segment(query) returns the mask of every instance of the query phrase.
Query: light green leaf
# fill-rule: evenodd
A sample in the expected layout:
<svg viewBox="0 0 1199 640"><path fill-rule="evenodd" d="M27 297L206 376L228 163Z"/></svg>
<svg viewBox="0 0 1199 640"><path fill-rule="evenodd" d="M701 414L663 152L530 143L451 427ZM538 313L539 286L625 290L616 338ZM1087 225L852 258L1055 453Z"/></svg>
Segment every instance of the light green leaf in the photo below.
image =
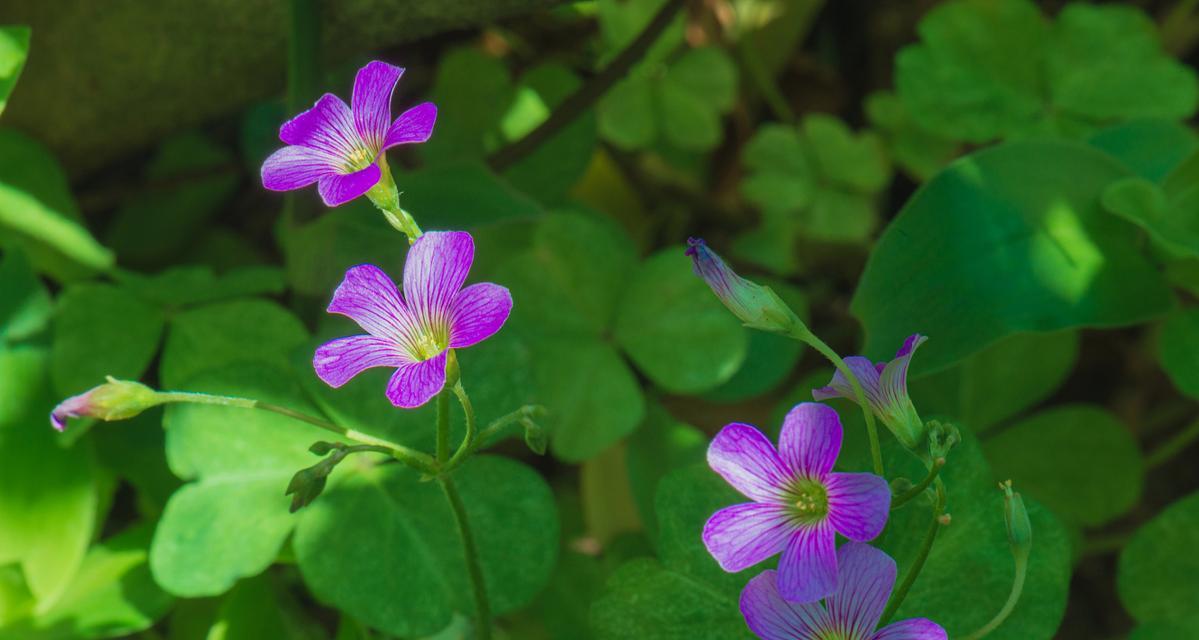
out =
<svg viewBox="0 0 1199 640"><path fill-rule="evenodd" d="M597 107L599 132L609 141L625 150L640 148L650 145L657 137L658 126L651 79L644 77L632 77L624 80L615 85L600 101Z"/></svg>
<svg viewBox="0 0 1199 640"><path fill-rule="evenodd" d="M0 256L0 290L5 291L4 296L0 298L0 342L20 340L35 334L44 328L51 314L51 303L49 295L43 283L38 279L26 254L18 247L14 247Z"/></svg>
<svg viewBox="0 0 1199 640"><path fill-rule="evenodd" d="M1140 499L1144 469L1139 448L1129 429L1110 413L1100 408L1086 405L1061 405L1034 415L1004 430L984 443L984 450L998 477L1013 480L1021 492L1038 500L1070 525L1093 527L1104 524L1128 511Z"/></svg>
<svg viewBox="0 0 1199 640"><path fill-rule="evenodd" d="M28 26L12 25L0 26L0 115L4 111L9 97L13 91L22 71L27 58L30 45L31 30Z"/></svg>
<svg viewBox="0 0 1199 640"><path fill-rule="evenodd" d="M747 353L742 366L731 379L705 395L705 399L717 402L735 402L763 394L775 388L790 374L803 352L803 343L788 337L756 330L747 330L749 338ZM807 322L809 315L807 298L804 292L784 281L753 276L754 281L769 287L794 311L801 320Z"/></svg>
<svg viewBox="0 0 1199 640"><path fill-rule="evenodd" d="M1046 331L1082 326L1118 326L1142 322L1169 310L1173 302L1161 276L1139 253L1126 223L1099 209L1099 195L1109 183L1127 174L1109 157L1086 146L1063 142L1012 142L964 157L933 178L902 210L878 242L862 276L850 308L867 330L866 354L888 357L907 335L918 331L931 337L918 358L922 366L933 370L964 358L1003 337L1017 332Z"/></svg>
<svg viewBox="0 0 1199 640"><path fill-rule="evenodd" d="M58 300L54 323L54 338L51 351L51 370L56 394L63 397L76 394L103 383L106 376L135 380L143 375L157 352L165 323L164 312L124 289L106 284L91 283L69 287Z"/></svg>
<svg viewBox="0 0 1199 640"><path fill-rule="evenodd" d="M604 64L626 47L641 33L661 7L666 4L666 0L601 0L597 5L597 13L604 49L600 62ZM663 61L684 42L685 17L677 14L642 58L644 66L652 66Z"/></svg>
<svg viewBox="0 0 1199 640"><path fill-rule="evenodd" d="M1121 554L1117 574L1117 585L1120 598L1126 608L1136 620L1143 622L1176 620L1192 616L1195 612L1194 604L1199 597L1199 556L1193 552L1199 544L1199 493L1194 493L1174 503L1138 530Z"/></svg>
<svg viewBox="0 0 1199 640"><path fill-rule="evenodd" d="M474 610L460 539L445 497L434 482L420 482L416 474L397 465L362 465L305 510L293 544L305 581L316 596L369 625L397 635L412 636L435 633L449 623L454 611L470 616ZM558 555L558 519L552 496L543 479L530 469L509 459L480 455L454 474L480 553L480 560L493 612L500 615L528 604L547 581Z"/></svg>
<svg viewBox="0 0 1199 640"><path fill-rule="evenodd" d="M885 187L890 177L890 171L879 142L872 132L866 132L856 136L842 120L826 114L815 113L806 117L802 123L803 134L815 161L816 171L829 181L849 189L870 193L878 191Z"/></svg>
<svg viewBox="0 0 1199 640"><path fill-rule="evenodd" d="M682 246L666 248L647 259L627 284L614 326L614 337L638 366L653 382L669 392L680 393L702 392L729 380L741 366L748 348L748 335L736 318L725 309L701 278L696 277Z"/></svg>
<svg viewBox="0 0 1199 640"><path fill-rule="evenodd" d="M1119 159L1123 164L1139 176L1157 183L1162 183L1171 172L1199 149L1199 136L1187 125L1171 120L1156 118L1142 118L1131 120L1099 131L1089 139L1088 143Z"/></svg>
<svg viewBox="0 0 1199 640"><path fill-rule="evenodd" d="M1144 178L1134 177L1117 180L1103 192L1102 203L1107 210L1142 228L1168 253L1180 257L1199 257L1199 186L1172 197L1167 195L1163 189Z"/></svg>
<svg viewBox="0 0 1199 640"><path fill-rule="evenodd" d="M117 281L127 289L146 299L165 306L176 307L207 303L233 298L282 293L286 287L285 273L279 268L266 266L250 266L236 268L217 276L209 266L177 266L151 276L129 271L121 271L115 274Z"/></svg>
<svg viewBox="0 0 1199 640"><path fill-rule="evenodd" d="M201 372L237 362L262 362L284 367L289 363L288 356L291 350L307 341L307 331L296 317L275 303L256 299L248 299L213 304L180 313L171 320L169 333L163 353L159 371L162 384L169 388L178 387L187 379Z"/></svg>

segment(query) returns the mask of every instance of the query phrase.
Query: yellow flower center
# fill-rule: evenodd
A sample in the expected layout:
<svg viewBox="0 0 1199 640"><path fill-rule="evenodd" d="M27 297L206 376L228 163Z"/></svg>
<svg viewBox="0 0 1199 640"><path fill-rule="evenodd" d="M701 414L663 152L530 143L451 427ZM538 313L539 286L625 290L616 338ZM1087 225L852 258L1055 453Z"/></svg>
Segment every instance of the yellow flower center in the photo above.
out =
<svg viewBox="0 0 1199 640"><path fill-rule="evenodd" d="M828 495L827 490L822 483L809 479L799 479L790 491L791 502L794 506L796 515L802 522L816 522L822 520L828 513Z"/></svg>
<svg viewBox="0 0 1199 640"><path fill-rule="evenodd" d="M346 173L353 173L364 169L373 163L375 155L372 150L364 147L359 147L352 150L345 159L343 167Z"/></svg>

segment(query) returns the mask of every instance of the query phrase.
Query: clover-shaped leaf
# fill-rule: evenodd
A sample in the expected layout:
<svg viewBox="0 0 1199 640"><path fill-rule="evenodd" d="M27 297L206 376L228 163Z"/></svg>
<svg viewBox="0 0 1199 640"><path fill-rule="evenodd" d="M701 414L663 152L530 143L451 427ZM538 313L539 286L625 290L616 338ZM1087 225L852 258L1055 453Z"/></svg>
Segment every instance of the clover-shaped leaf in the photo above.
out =
<svg viewBox="0 0 1199 640"><path fill-rule="evenodd" d="M0 30L0 114L4 111L7 101L14 88L24 66L29 50L31 30L26 26L2 26Z"/></svg>

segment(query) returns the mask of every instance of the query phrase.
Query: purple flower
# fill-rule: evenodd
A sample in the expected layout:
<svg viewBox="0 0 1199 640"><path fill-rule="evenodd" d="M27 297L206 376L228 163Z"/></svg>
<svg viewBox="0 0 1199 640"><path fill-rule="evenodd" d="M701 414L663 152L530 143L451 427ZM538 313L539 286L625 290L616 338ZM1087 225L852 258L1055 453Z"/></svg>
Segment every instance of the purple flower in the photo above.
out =
<svg viewBox="0 0 1199 640"><path fill-rule="evenodd" d="M892 361L873 364L867 357L855 356L846 358L845 363L858 379L871 410L892 432L901 443L910 449L915 449L924 436L925 428L908 394L906 383L910 360L916 349L928 339L924 336L915 334L907 338ZM814 399L819 400L840 397L856 402L856 396L848 380L838 371L827 386L813 390Z"/></svg>
<svg viewBox="0 0 1199 640"><path fill-rule="evenodd" d="M50 417L51 424L57 431L64 431L69 418L89 417L109 421L127 419L163 402L161 396L154 390L138 382L118 380L109 376L108 382L66 399L53 408Z"/></svg>
<svg viewBox="0 0 1199 640"><path fill-rule="evenodd" d="M837 553L840 575L835 592L827 597L823 606L818 603L793 603L781 598L776 571L766 571L751 580L741 593L740 608L750 630L765 640L946 640L948 636L941 626L928 619L910 619L897 622L876 630L891 593L896 576L896 564L887 554L866 544L851 542L842 546Z"/></svg>
<svg viewBox="0 0 1199 640"><path fill-rule="evenodd" d="M496 333L504 325L513 304L508 289L492 283L481 283L462 288L474 258L473 238L466 232L429 232L420 237L408 250L403 277L403 297L391 279L379 268L369 264L349 268L326 310L351 318L369 334L335 339L317 348L313 363L317 375L331 387L339 387L364 370L373 367L396 368L387 386L386 394L395 407L417 408L439 393L445 385L448 350L472 346Z"/></svg>
<svg viewBox="0 0 1199 640"><path fill-rule="evenodd" d="M812 602L831 594L837 586L838 565L835 550L835 533L857 541L873 540L882 530L889 515L891 492L885 479L870 473L832 473L842 442L842 426L834 409L817 403L800 403L789 412L784 421L777 450L761 432L749 425L734 423L723 428L712 441L707 456L710 467L754 503L737 504L716 512L705 524L703 541L722 568L730 573L742 570L781 552L779 564L779 585L782 596L791 601Z"/></svg>
<svg viewBox="0 0 1199 640"><path fill-rule="evenodd" d="M797 328L807 329L790 308L769 288L747 280L734 272L719 255L709 249L704 241L698 238L689 238L685 254L693 259L693 269L706 283L722 303L747 326L763 330L787 333Z"/></svg>
<svg viewBox="0 0 1199 640"><path fill-rule="evenodd" d="M378 162L386 149L400 144L425 142L430 136L437 116L436 106L428 102L415 106L391 121L390 104L392 93L405 69L375 60L359 70L355 80L350 108L334 94L324 94L311 108L280 126L280 139L288 145L267 158L260 172L264 188L276 191L296 190L318 182L318 191L325 204L331 207L343 204L366 193L380 181L384 171Z"/></svg>

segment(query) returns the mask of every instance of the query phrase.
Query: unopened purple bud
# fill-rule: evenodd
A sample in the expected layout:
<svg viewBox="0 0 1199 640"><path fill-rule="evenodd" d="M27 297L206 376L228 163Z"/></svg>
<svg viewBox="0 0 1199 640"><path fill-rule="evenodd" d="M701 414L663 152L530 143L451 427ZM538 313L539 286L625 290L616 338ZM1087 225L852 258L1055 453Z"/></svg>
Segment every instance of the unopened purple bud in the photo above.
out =
<svg viewBox="0 0 1199 640"><path fill-rule="evenodd" d="M768 287L756 284L739 276L725 263L721 257L710 249L702 239L689 238L686 254L692 258L695 273L702 278L725 306L747 326L762 330L783 333L789 333L806 328L793 311Z"/></svg>
<svg viewBox="0 0 1199 640"><path fill-rule="evenodd" d="M66 399L56 406L50 416L51 425L58 431L64 431L67 419L87 417L108 421L120 420L133 417L145 410L164 402L160 395L154 390L137 382L118 380L109 376L108 382L75 396Z"/></svg>

